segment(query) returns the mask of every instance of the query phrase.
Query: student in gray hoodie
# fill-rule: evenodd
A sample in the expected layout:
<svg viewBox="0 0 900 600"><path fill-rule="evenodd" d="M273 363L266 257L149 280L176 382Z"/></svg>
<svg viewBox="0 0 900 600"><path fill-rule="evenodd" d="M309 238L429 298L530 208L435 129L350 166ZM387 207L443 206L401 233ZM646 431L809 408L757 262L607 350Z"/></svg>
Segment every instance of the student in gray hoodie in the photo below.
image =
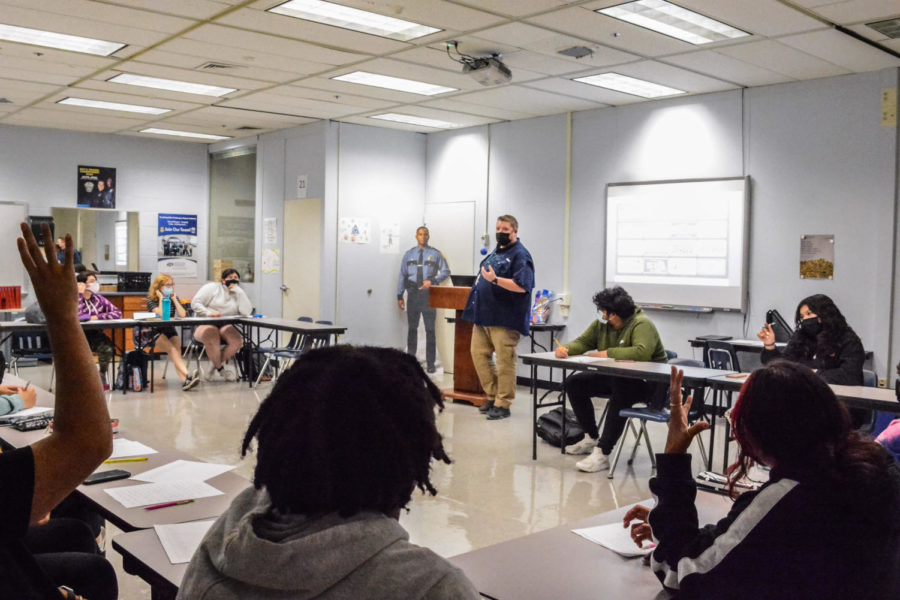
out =
<svg viewBox="0 0 900 600"><path fill-rule="evenodd" d="M439 391L412 356L391 348L338 346L314 350L302 356L279 380L249 425L241 449L245 456L254 438L258 441L254 485L241 493L208 532L190 564L177 597L182 600L291 599L394 599L452 600L479 599L479 593L461 571L430 550L411 544L398 519L401 510L409 504L414 488L437 494L429 478L431 459L450 463L435 425L434 405L444 408Z"/></svg>

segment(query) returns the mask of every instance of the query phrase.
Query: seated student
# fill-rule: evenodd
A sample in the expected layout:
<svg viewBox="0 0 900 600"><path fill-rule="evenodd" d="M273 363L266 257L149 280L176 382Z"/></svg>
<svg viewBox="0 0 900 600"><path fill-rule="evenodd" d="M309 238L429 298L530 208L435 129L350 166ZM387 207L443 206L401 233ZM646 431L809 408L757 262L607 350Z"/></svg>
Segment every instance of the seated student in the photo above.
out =
<svg viewBox="0 0 900 600"><path fill-rule="evenodd" d="M802 364L812 369L828 383L844 385L863 385L862 369L865 359L865 353L861 342L831 298L822 294L816 294L801 300L795 312L796 330L783 351L776 348L774 331L768 323L756 336L765 344L760 357L763 365L779 357Z"/></svg>
<svg viewBox="0 0 900 600"><path fill-rule="evenodd" d="M29 227L24 222L21 226L23 238L18 240L19 252L45 316L58 374L53 433L30 446L0 453L0 557L0 598L59 600L63 598L76 598L75 593L62 589L40 567L23 543L30 524L36 525L112 452L112 439L105 399L86 339L77 319L76 290L70 238L66 239L65 264L57 264L49 226L43 225L44 248L39 247Z"/></svg>
<svg viewBox="0 0 900 600"><path fill-rule="evenodd" d="M210 282L201 287L194 296L191 305L192 309L196 315L214 317L224 316L249 315L253 307L246 294L240 287L240 275L236 269L229 268L222 271L220 283ZM235 373L224 366L241 348L243 341L241 334L230 324L219 327L212 325L202 325L197 327L193 338L202 343L211 362L211 366L206 375L207 381L220 377L228 381L236 381ZM221 349L222 342L226 344L225 348Z"/></svg>
<svg viewBox="0 0 900 600"><path fill-rule="evenodd" d="M180 340L175 327L168 325L140 330L140 338L135 340L135 344L144 347L149 347L155 343L155 348L166 352L182 384L182 390L187 391L193 389L199 382L197 370L189 374L182 357ZM171 276L164 274L159 274L154 280L149 289L146 301L147 305L147 310L161 316L163 298L170 298L169 313L170 318L183 318L187 316L186 311L174 290L174 282Z"/></svg>
<svg viewBox="0 0 900 600"><path fill-rule="evenodd" d="M673 367L670 391L671 415L665 453L657 456L658 472L649 485L658 502L649 515L649 524L658 543L650 564L665 587L679 590L679 598L782 599L797 600L863 598L867 600L896 598L900 583L900 472L883 448L852 431L848 412L821 377L802 365L782 360L772 362L749 376L731 413L732 430L740 449L737 462L728 469L733 494L735 482L743 478L754 463L771 467L769 481L758 490L740 495L728 515L717 523L699 528L695 502L696 488L687 451L693 437L709 426L704 421L688 428L686 416L692 400L681 401L682 372Z"/></svg>
<svg viewBox="0 0 900 600"><path fill-rule="evenodd" d="M0 416L6 415L18 412L25 409L34 407L36 402L36 390L33 386L27 389L21 387L0 385ZM3 372L0 372L1 377Z"/></svg>
<svg viewBox="0 0 900 600"><path fill-rule="evenodd" d="M121 319L123 313L105 298L99 294L99 284L94 273L89 271L85 271L77 275L78 289L78 317L79 321ZM84 333L92 350L97 353L101 380L105 391L109 388L107 381L107 372L115 350L114 344L102 330L91 330Z"/></svg>
<svg viewBox="0 0 900 600"><path fill-rule="evenodd" d="M665 387L659 384L641 380L618 378L598 373L582 372L573 375L566 380L566 393L580 425L586 433L584 439L565 448L567 454L591 454L576 463L577 469L587 472L598 472L609 468L609 456L623 432L626 420L619 416L619 411L640 402L651 402L657 398L662 399ZM592 298L602 318L593 322L584 333L575 340L556 349L555 354L558 358L584 354L592 356L641 361L666 362L667 356L655 326L623 288L617 286L601 290ZM599 435L591 397L610 395L602 436Z"/></svg>
<svg viewBox="0 0 900 600"><path fill-rule="evenodd" d="M428 549L411 544L398 520L402 509L409 504L414 488L437 494L428 476L432 458L450 463L435 424L434 406L443 407L440 392L413 357L393 348L337 346L314 350L300 357L279 380L250 423L241 448L245 455L255 437L258 445L253 487L243 491L210 529L187 569L177 598L210 600L239 598L378 599L466 600L481 597L461 571Z"/></svg>

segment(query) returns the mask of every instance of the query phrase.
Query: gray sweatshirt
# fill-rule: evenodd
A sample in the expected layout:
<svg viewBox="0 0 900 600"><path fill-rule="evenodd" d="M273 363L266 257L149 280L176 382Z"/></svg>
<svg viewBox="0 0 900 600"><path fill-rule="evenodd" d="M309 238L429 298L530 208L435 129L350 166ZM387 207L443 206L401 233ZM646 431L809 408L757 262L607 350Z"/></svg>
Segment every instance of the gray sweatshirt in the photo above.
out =
<svg viewBox="0 0 900 600"><path fill-rule="evenodd" d="M398 521L380 513L364 512L345 519L334 513L310 519L301 515L281 515L273 513L267 492L250 487L235 498L230 507L212 526L191 561L177 596L179 600L304 599L350 600L381 599L463 600L481 598L475 588L460 570L428 549L410 544L407 533Z"/></svg>

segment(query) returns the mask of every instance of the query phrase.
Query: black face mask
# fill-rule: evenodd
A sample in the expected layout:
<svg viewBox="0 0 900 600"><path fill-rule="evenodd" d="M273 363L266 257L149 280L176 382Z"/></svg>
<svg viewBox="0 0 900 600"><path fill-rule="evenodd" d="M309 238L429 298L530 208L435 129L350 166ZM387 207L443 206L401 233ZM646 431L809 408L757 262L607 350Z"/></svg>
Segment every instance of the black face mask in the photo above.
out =
<svg viewBox="0 0 900 600"><path fill-rule="evenodd" d="M496 232L496 239L497 243L501 246L507 246L510 242L510 234L503 232Z"/></svg>
<svg viewBox="0 0 900 600"><path fill-rule="evenodd" d="M235 285L239 284L239 280L226 280L225 283L226 287L230 289Z"/></svg>
<svg viewBox="0 0 900 600"><path fill-rule="evenodd" d="M818 317L811 317L806 319L801 320L799 326L800 330L807 336L814 339L821 331L821 324L818 319Z"/></svg>

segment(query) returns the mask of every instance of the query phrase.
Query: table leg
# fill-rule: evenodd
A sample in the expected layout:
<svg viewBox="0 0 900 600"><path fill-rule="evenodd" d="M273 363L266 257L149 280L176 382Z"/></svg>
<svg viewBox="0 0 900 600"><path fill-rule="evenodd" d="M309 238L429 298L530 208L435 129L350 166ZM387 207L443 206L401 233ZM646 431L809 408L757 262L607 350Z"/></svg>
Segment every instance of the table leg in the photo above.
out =
<svg viewBox="0 0 900 600"><path fill-rule="evenodd" d="M707 471L713 471L713 459L715 443L715 434L717 419L719 408L719 397L720 391L716 389L713 389L713 406L711 414L710 439L710 447L708 451L707 464Z"/></svg>
<svg viewBox="0 0 900 600"><path fill-rule="evenodd" d="M536 365L532 364L530 369L531 375L531 386L533 405L533 424L532 447L532 460L536 460L537 434L538 406L537 387L535 381L536 375L537 377ZM532 341L532 347L533 345L533 339Z"/></svg>

